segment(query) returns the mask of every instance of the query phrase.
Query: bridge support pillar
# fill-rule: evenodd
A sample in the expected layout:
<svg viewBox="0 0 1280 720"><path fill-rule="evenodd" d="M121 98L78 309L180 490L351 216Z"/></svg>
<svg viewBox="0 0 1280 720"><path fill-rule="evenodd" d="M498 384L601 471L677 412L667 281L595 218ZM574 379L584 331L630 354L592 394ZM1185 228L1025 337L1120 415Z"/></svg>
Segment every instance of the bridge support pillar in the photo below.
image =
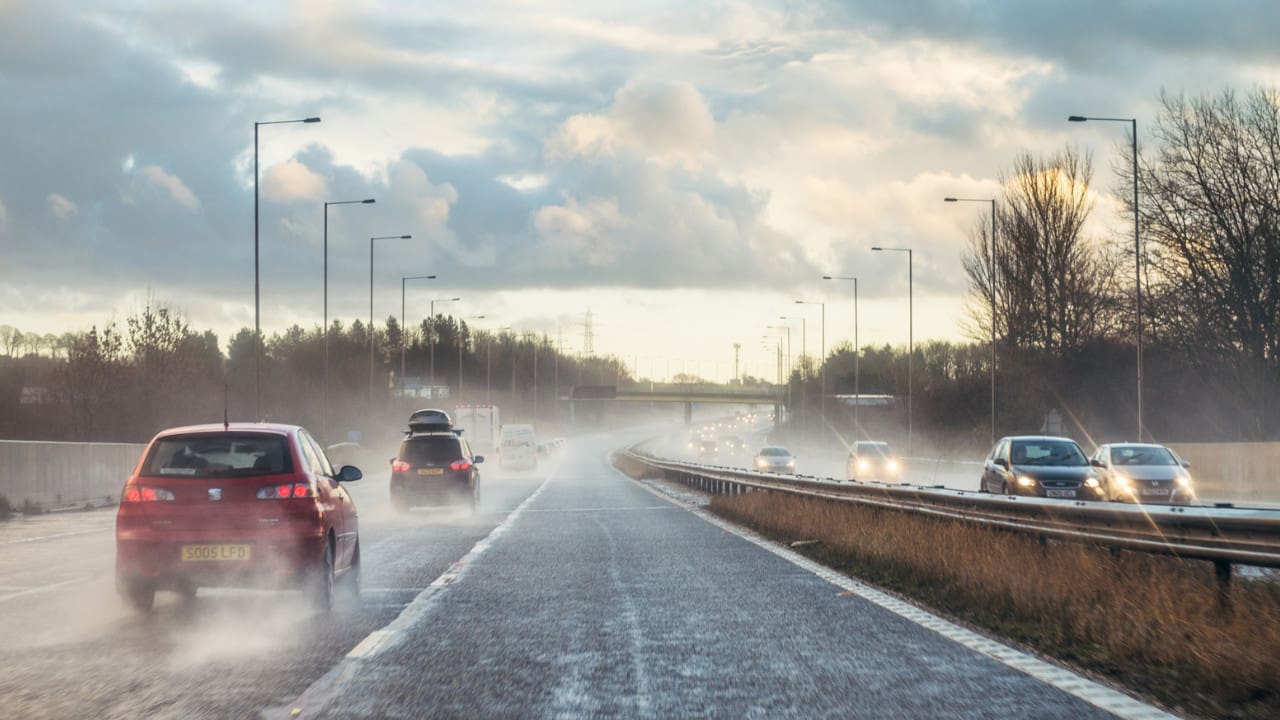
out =
<svg viewBox="0 0 1280 720"><path fill-rule="evenodd" d="M693 402L686 402L684 405L684 419L687 426L693 423Z"/></svg>

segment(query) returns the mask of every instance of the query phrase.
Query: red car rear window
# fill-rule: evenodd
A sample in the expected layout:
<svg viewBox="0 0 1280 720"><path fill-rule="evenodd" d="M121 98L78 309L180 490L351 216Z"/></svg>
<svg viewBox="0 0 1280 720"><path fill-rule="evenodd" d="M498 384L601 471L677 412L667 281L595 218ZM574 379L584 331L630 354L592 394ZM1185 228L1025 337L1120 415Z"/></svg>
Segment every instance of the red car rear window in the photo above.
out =
<svg viewBox="0 0 1280 720"><path fill-rule="evenodd" d="M255 433L218 433L169 436L155 442L142 468L142 475L168 477L246 477L287 473L292 473L294 469L288 439L282 435Z"/></svg>

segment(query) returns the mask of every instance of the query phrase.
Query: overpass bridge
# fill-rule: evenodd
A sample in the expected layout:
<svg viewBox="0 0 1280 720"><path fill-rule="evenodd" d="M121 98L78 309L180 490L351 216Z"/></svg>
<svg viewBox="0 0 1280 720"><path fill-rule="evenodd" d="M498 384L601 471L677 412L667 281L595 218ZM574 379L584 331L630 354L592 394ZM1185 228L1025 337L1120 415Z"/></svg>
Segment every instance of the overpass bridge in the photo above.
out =
<svg viewBox="0 0 1280 720"><path fill-rule="evenodd" d="M772 385L746 387L727 385L701 384L652 384L620 387L616 385L575 386L560 399L569 401L571 422L574 417L576 402L586 400L611 400L628 402L681 403L685 405L685 422L691 424L693 405L699 404L770 405L778 410L784 402L787 391L786 386Z"/></svg>

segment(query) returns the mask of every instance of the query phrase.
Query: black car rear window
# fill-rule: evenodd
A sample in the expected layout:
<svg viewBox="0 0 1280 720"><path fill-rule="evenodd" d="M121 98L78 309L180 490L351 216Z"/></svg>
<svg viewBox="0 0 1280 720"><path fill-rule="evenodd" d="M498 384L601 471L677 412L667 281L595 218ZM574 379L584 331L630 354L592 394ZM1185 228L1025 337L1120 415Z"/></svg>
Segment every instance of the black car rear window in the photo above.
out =
<svg viewBox="0 0 1280 720"><path fill-rule="evenodd" d="M399 459L414 465L430 463L452 462L463 458L460 441L456 437L444 436L407 437L402 443L399 454Z"/></svg>
<svg viewBox="0 0 1280 720"><path fill-rule="evenodd" d="M294 468L287 438L282 435L272 434L223 432L225 433L180 435L165 437L154 444L142 468L142 475L170 477L246 477L294 472Z"/></svg>

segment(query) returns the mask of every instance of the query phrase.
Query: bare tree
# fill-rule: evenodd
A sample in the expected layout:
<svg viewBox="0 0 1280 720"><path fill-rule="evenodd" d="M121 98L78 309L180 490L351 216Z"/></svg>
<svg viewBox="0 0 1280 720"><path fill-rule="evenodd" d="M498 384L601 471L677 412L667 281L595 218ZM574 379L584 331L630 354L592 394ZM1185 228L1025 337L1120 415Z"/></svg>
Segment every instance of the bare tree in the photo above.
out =
<svg viewBox="0 0 1280 720"><path fill-rule="evenodd" d="M1059 352L1078 348L1113 331L1118 321L1116 285L1111 259L1102 245L1084 237L1083 228L1095 203L1088 194L1093 170L1090 158L1069 147L1057 154L1038 158L1027 152L1018 157L1009 171L1000 177L1004 189L997 216L995 279L990 264L992 241L989 225L984 221L975 226L963 265L970 282L971 301L969 309L975 340L990 337L993 300L997 335L1013 346Z"/></svg>
<svg viewBox="0 0 1280 720"><path fill-rule="evenodd" d="M1139 170L1143 196L1140 215L1147 244L1152 323L1159 336L1184 349L1191 359L1228 383L1254 408L1243 432L1259 438L1273 433L1265 427L1278 419L1266 399L1274 397L1280 365L1280 92L1262 89L1240 99L1232 92L1190 100L1163 95L1163 112L1153 128L1160 149Z"/></svg>

